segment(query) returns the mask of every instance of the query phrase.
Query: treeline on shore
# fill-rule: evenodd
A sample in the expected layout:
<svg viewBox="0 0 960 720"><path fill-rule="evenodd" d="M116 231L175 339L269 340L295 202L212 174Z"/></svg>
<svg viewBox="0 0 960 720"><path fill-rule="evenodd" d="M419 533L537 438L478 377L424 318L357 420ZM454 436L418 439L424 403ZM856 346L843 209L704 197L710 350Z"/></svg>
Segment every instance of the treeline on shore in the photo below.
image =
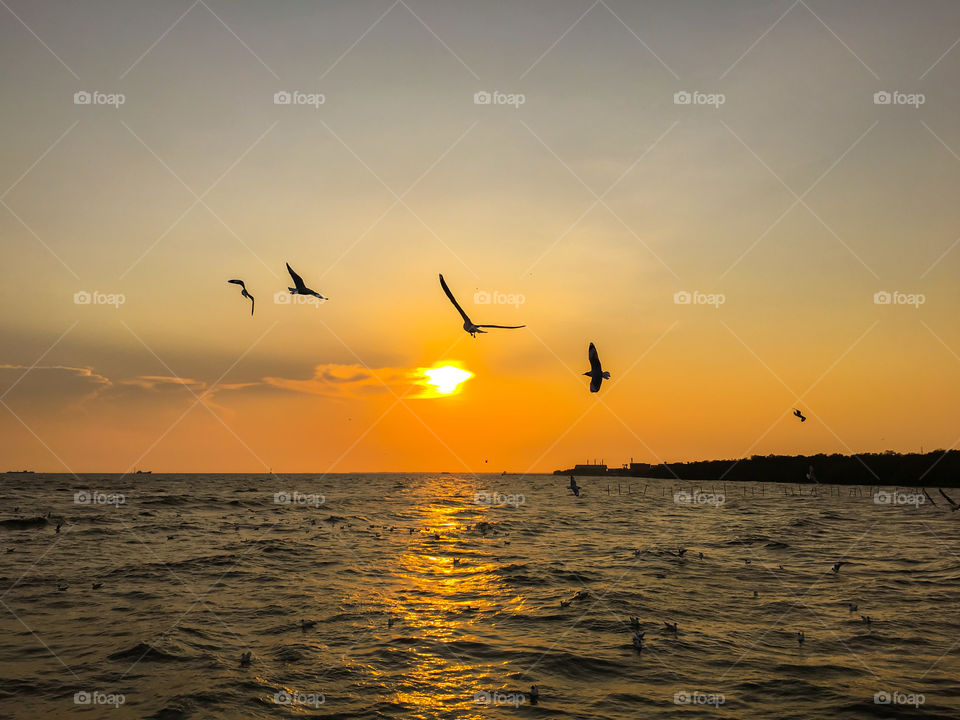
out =
<svg viewBox="0 0 960 720"><path fill-rule="evenodd" d="M936 450L931 452L900 454L892 451L854 455L832 454L819 454L810 456L756 455L742 459L697 461L657 464L631 463L629 467L606 469L605 475L700 481L816 483L825 484L960 487L960 450ZM558 475L578 474L577 468L554 471ZM812 466L812 478L808 477Z"/></svg>

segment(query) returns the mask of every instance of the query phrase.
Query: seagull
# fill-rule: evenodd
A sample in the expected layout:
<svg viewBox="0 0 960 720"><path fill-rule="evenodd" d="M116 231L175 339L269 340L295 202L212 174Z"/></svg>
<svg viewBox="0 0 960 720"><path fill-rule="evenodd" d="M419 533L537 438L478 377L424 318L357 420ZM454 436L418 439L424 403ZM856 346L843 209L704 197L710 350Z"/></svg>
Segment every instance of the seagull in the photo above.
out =
<svg viewBox="0 0 960 720"><path fill-rule="evenodd" d="M57 589L58 591L63 592L67 590L69 586L64 584L58 584Z"/></svg>
<svg viewBox="0 0 960 720"><path fill-rule="evenodd" d="M313 296L321 300L326 300L328 299L316 291L305 286L302 278L286 262L286 267L293 280L295 287L288 287L289 293L296 295L304 295Z"/></svg>
<svg viewBox="0 0 960 720"><path fill-rule="evenodd" d="M561 599L560 604L561 608L564 608L569 606L570 605L570 601L565 601Z"/></svg>
<svg viewBox="0 0 960 720"><path fill-rule="evenodd" d="M92 590L96 590L101 588L103 584L104 583L100 582L98 583L92 583Z"/></svg>
<svg viewBox="0 0 960 720"><path fill-rule="evenodd" d="M806 418L799 410L795 409L793 413L793 415L799 418L801 422L805 422Z"/></svg>
<svg viewBox="0 0 960 720"><path fill-rule="evenodd" d="M241 286L241 296L250 299L251 303L251 317L254 313L254 306L255 302L254 298L247 290L243 281L238 279L232 279L227 282Z"/></svg>
<svg viewBox="0 0 960 720"><path fill-rule="evenodd" d="M573 492L575 496L579 497L580 493L580 488L577 484L574 476L570 476L570 480L569 489Z"/></svg>
<svg viewBox="0 0 960 720"><path fill-rule="evenodd" d="M864 623L868 625L872 622L870 616L862 615L861 614L861 618Z"/></svg>
<svg viewBox="0 0 960 720"><path fill-rule="evenodd" d="M301 619L301 629L307 629L312 628L317 625L317 621L311 620L310 621Z"/></svg>
<svg viewBox="0 0 960 720"><path fill-rule="evenodd" d="M857 610L858 610L858 605L851 602L848 606L848 612L853 612Z"/></svg>
<svg viewBox="0 0 960 720"><path fill-rule="evenodd" d="M960 505L954 501L948 496L946 495L942 489L938 488L939 493L944 497L951 506L951 510L955 512L955 511L960 510Z"/></svg>
<svg viewBox="0 0 960 720"><path fill-rule="evenodd" d="M685 553L687 552L687 548L678 548L677 555L677 556L682 558Z"/></svg>
<svg viewBox="0 0 960 720"><path fill-rule="evenodd" d="M843 564L849 564L849 561L839 561L833 564L832 570L834 573L838 573Z"/></svg>
<svg viewBox="0 0 960 720"><path fill-rule="evenodd" d="M675 635L678 631L678 622L671 623L664 621L665 626L667 631L673 632Z"/></svg>
<svg viewBox="0 0 960 720"><path fill-rule="evenodd" d="M634 648L639 651L643 651L643 640L645 633L634 632L632 638L632 643Z"/></svg>
<svg viewBox="0 0 960 720"><path fill-rule="evenodd" d="M795 634L798 642L799 647L800 645L801 647L805 639L805 635L803 631L800 631Z"/></svg>
<svg viewBox="0 0 960 720"><path fill-rule="evenodd" d="M251 652L241 653L240 662L240 667L249 667L251 660Z"/></svg>
<svg viewBox="0 0 960 720"><path fill-rule="evenodd" d="M638 617L634 617L630 616L630 622L631 628L635 630L639 630L639 619Z"/></svg>
<svg viewBox="0 0 960 720"><path fill-rule="evenodd" d="M595 346L591 341L588 351L588 356L591 368L589 372L583 374L591 378L590 391L594 393L598 392L604 379L609 379L611 374L607 371L603 371Z"/></svg>
<svg viewBox="0 0 960 720"><path fill-rule="evenodd" d="M537 704L539 697L539 690L536 684L530 687L530 700L531 704Z"/></svg>
<svg viewBox="0 0 960 720"><path fill-rule="evenodd" d="M439 276L441 285L446 295L464 320L463 330L475 338L476 333L485 333L486 331L480 328L518 329L525 327L525 325L517 326L507 326L486 324L482 325L475 324L464 311L454 297L441 274Z"/></svg>

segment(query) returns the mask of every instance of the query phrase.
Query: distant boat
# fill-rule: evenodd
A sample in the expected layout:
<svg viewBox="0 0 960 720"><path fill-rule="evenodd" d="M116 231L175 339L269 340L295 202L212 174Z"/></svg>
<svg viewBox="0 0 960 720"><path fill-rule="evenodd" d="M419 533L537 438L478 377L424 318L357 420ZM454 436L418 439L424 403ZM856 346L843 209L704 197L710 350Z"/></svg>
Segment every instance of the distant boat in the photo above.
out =
<svg viewBox="0 0 960 720"><path fill-rule="evenodd" d="M140 475L141 474L152 474L152 471L148 471L136 470L134 474Z"/></svg>
<svg viewBox="0 0 960 720"><path fill-rule="evenodd" d="M13 471L7 471L6 475L7 474L22 474L31 475L36 474L34 471L30 470L15 470Z"/></svg>

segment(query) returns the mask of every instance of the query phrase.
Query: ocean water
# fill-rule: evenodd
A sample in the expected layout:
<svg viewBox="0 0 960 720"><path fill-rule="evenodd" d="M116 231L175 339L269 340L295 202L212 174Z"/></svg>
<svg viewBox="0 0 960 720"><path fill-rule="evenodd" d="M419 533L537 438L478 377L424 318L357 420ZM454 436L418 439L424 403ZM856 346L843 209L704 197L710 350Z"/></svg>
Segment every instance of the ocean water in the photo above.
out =
<svg viewBox="0 0 960 720"><path fill-rule="evenodd" d="M600 719L699 717L770 718L960 718L960 516L906 494L875 498L871 488L818 488L744 484L704 487L705 496L678 495L676 483L630 478L597 478L580 478L582 497L572 497L562 476L382 475L265 475L9 476L2 478L0 524L0 718L457 718L524 717ZM646 636L641 653L631 646L630 617L637 617ZM537 705L524 694L535 683L540 689ZM665 630L664 621L678 622L678 633Z"/></svg>

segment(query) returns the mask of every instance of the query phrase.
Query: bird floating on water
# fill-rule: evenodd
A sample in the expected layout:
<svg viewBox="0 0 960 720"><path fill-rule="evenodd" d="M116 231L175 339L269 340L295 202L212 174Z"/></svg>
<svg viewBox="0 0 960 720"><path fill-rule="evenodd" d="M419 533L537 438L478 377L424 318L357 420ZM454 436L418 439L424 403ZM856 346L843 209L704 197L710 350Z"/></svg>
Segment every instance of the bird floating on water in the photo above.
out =
<svg viewBox="0 0 960 720"><path fill-rule="evenodd" d="M805 635L803 631L800 631L796 633L796 637L799 646L803 646L802 645L805 640Z"/></svg>
<svg viewBox="0 0 960 720"><path fill-rule="evenodd" d="M570 481L569 488L575 496L580 497L580 488L577 483L574 476L570 476Z"/></svg>
<svg viewBox="0 0 960 720"><path fill-rule="evenodd" d="M463 319L463 330L475 338L476 333L487 333L481 328L514 329L519 329L525 327L525 325L515 326L508 326L485 324L475 324L464 311L455 298L446 283L441 273L439 277L442 288L447 297L457 310Z"/></svg>
<svg viewBox="0 0 960 720"><path fill-rule="evenodd" d="M252 653L248 651L248 652L241 654L240 659L240 667L246 667L250 666Z"/></svg>
<svg viewBox="0 0 960 720"><path fill-rule="evenodd" d="M832 570L835 574L838 573L841 567L846 564L849 564L849 561L838 561L832 566Z"/></svg>
<svg viewBox="0 0 960 720"><path fill-rule="evenodd" d="M588 349L588 357L590 364L590 371L583 374L591 378L590 388L590 392L595 393L599 391L603 380L610 378L610 373L603 370L599 358L595 345L591 342Z"/></svg>
<svg viewBox="0 0 960 720"><path fill-rule="evenodd" d="M634 648L639 651L643 651L643 640L645 633L641 633L634 631L632 638L632 643Z"/></svg>
<svg viewBox="0 0 960 720"><path fill-rule="evenodd" d="M99 583L92 583L92 590L96 590L101 588L103 584L102 582L97 582Z"/></svg>
<svg viewBox="0 0 960 720"><path fill-rule="evenodd" d="M237 279L232 279L227 282L241 286L241 293L242 297L248 298L251 302L251 317L254 313L255 300L253 296L248 292L246 288L243 280Z"/></svg>
<svg viewBox="0 0 960 720"><path fill-rule="evenodd" d="M678 632L678 622L671 623L664 620L664 623L666 630L675 634Z"/></svg>
<svg viewBox="0 0 960 720"><path fill-rule="evenodd" d="M865 615L861 615L861 619L865 624L870 625L871 621L871 620L870 616Z"/></svg>
<svg viewBox="0 0 960 720"><path fill-rule="evenodd" d="M848 612L853 612L858 610L858 605L851 602L848 606Z"/></svg>
<svg viewBox="0 0 960 720"><path fill-rule="evenodd" d="M301 629L307 629L315 627L318 621L311 620L307 620L301 619Z"/></svg>
<svg viewBox="0 0 960 720"><path fill-rule="evenodd" d="M288 287L290 294L299 295L312 296L324 301L328 299L318 292L306 286L301 276L296 273L290 266L287 262L286 267L296 287Z"/></svg>

